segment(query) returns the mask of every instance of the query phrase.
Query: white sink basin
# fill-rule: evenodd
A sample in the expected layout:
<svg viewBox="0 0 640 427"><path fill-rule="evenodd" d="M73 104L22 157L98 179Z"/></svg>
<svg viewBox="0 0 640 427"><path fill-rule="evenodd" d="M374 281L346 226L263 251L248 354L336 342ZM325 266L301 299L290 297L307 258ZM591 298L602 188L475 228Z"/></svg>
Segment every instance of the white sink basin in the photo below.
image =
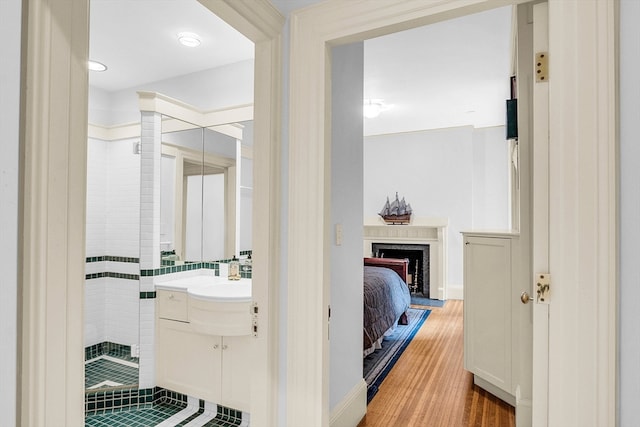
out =
<svg viewBox="0 0 640 427"><path fill-rule="evenodd" d="M213 283L189 287L187 291L189 295L197 299L221 302L251 302L251 279L242 279L238 281L231 281L223 279Z"/></svg>
<svg viewBox="0 0 640 427"><path fill-rule="evenodd" d="M172 291L186 292L186 303L187 320L191 325L194 331L206 334L228 336L251 335L251 316L250 312L251 294L251 279L241 279L237 281L231 281L224 277L200 275L173 280L156 284L156 289Z"/></svg>
<svg viewBox="0 0 640 427"><path fill-rule="evenodd" d="M205 300L218 301L247 302L251 301L251 279L230 280L224 277L204 275L186 277L156 284L156 289L180 291L185 291L190 295L196 298Z"/></svg>

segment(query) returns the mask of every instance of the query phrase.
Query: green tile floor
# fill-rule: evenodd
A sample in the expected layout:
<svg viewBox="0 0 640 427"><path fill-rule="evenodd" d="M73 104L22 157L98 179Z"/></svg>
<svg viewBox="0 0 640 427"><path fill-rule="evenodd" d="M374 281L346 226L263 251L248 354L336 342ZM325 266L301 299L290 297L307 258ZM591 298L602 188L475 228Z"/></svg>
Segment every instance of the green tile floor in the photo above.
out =
<svg viewBox="0 0 640 427"><path fill-rule="evenodd" d="M161 403L149 408L140 408L128 410L124 410L103 414L89 415L85 417L85 427L148 427L157 425L183 409L183 407Z"/></svg>
<svg viewBox="0 0 640 427"><path fill-rule="evenodd" d="M158 403L151 407L122 410L102 414L88 415L85 418L85 427L149 427L157 425L184 409L184 406L180 406L164 403ZM240 420L234 420L233 417L230 418L219 412L216 418L200 425L203 427L236 427L240 424ZM202 415L201 411L180 422L173 427L183 427L198 417Z"/></svg>
<svg viewBox="0 0 640 427"><path fill-rule="evenodd" d="M149 403L131 407L112 409L107 409L105 413L86 415L85 420L85 427L147 427L156 426L181 411L185 409L185 404L173 403L161 401L154 404ZM85 385L87 389L98 384L108 381L119 384L138 384L138 368L133 366L129 363L118 363L119 354L116 359L104 358L94 359L85 363ZM218 413L215 418L209 421L203 421L197 425L204 427L236 427L241 423L239 412L218 407ZM199 411L172 427L183 427L203 414L203 407ZM124 357L128 362L132 362L132 358Z"/></svg>
<svg viewBox="0 0 640 427"><path fill-rule="evenodd" d="M89 389L105 381L110 381L119 385L138 384L138 368L119 363L108 359L99 358L85 363L85 388Z"/></svg>

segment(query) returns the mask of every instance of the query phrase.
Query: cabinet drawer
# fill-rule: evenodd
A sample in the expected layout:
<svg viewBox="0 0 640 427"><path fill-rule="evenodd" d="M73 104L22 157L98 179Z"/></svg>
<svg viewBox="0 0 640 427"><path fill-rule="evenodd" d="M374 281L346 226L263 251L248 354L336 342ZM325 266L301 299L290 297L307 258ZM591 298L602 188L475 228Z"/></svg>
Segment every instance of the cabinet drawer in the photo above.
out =
<svg viewBox="0 0 640 427"><path fill-rule="evenodd" d="M157 293L157 309L159 318L188 322L187 293L182 291L177 291L159 290Z"/></svg>

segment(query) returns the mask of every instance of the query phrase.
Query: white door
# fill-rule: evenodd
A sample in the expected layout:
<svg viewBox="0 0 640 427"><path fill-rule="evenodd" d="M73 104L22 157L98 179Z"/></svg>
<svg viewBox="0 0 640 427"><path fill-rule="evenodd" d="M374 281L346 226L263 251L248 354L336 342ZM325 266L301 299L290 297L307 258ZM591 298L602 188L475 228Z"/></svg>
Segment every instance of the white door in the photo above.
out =
<svg viewBox="0 0 640 427"><path fill-rule="evenodd" d="M539 427L548 426L548 400L549 318L548 301L539 301L535 296L538 274L549 272L549 86L548 79L537 78L533 83L533 211L532 221L533 231L532 263L534 278L532 278L534 296L533 309L533 370L536 374L532 380L532 402L534 409L528 424L517 418L518 426L533 425ZM534 53L548 52L548 3L533 5L533 45Z"/></svg>

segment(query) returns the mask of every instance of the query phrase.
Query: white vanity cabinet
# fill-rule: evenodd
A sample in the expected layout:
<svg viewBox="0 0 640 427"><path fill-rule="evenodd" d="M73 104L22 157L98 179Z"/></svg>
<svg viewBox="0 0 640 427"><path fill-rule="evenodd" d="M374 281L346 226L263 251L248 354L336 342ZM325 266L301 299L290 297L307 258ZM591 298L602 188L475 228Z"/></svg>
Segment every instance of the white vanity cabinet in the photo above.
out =
<svg viewBox="0 0 640 427"><path fill-rule="evenodd" d="M186 292L160 290L157 295L156 342L156 376L158 386L238 410L249 412L250 379L249 358L250 335L234 336L224 336L201 333L193 328L192 324L188 321L188 308ZM184 301L184 308L180 307L180 301ZM187 313L187 319L183 320L183 313Z"/></svg>
<svg viewBox="0 0 640 427"><path fill-rule="evenodd" d="M512 304L513 258L512 248L514 236L495 234L463 233L464 239L464 368L474 374L474 383L510 404L515 405L512 368L514 356L512 349L513 330L512 325Z"/></svg>

